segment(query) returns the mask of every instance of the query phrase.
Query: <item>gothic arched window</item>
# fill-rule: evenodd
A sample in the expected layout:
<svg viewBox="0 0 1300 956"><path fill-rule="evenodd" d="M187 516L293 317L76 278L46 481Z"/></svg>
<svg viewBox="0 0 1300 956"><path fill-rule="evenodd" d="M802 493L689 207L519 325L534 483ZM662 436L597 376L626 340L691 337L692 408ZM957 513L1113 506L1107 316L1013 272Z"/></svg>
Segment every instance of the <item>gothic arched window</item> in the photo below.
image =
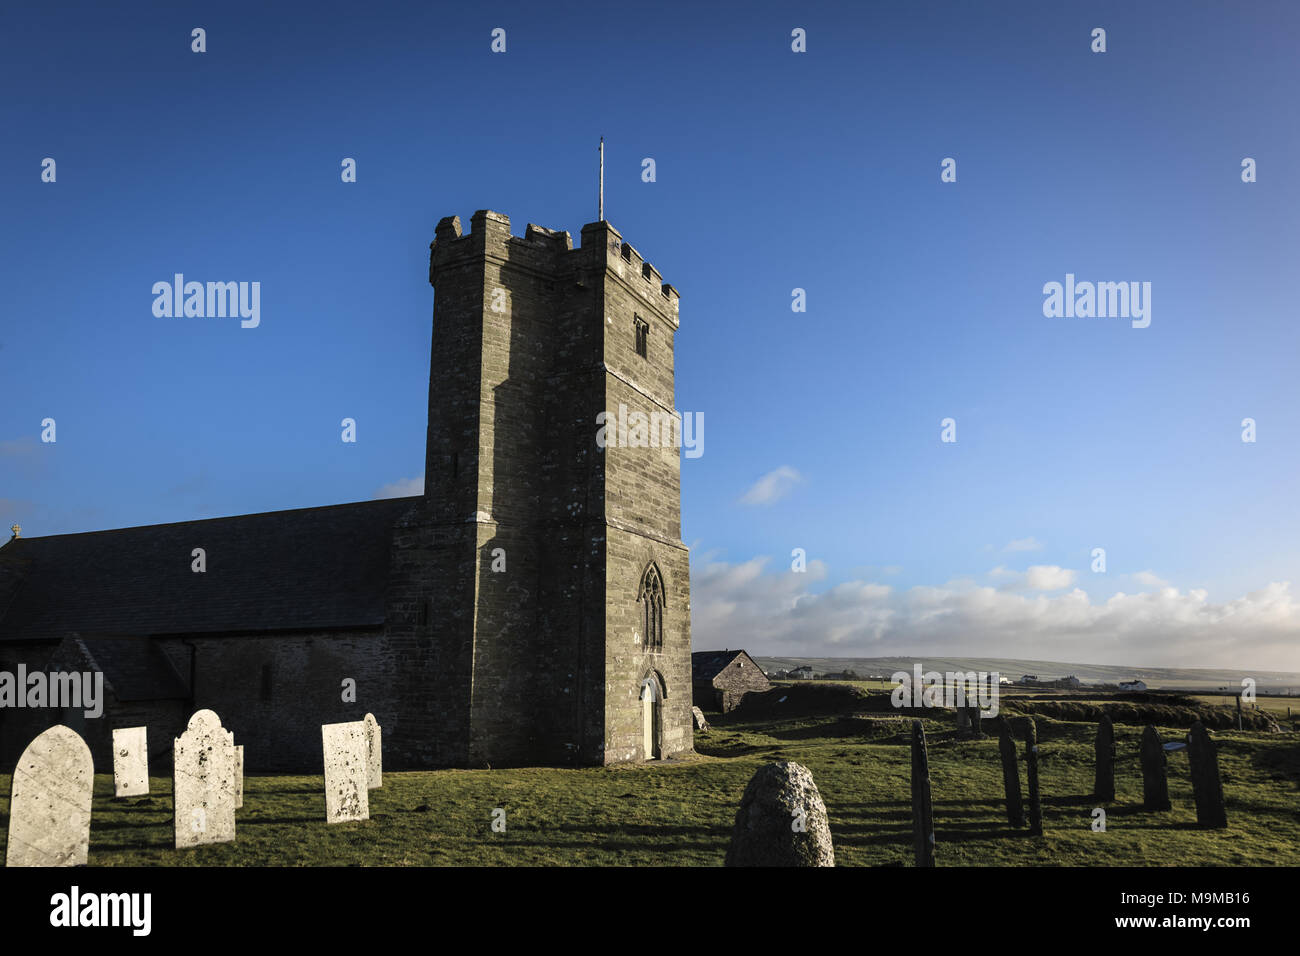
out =
<svg viewBox="0 0 1300 956"><path fill-rule="evenodd" d="M662 648L663 634L664 591L661 578L656 567L652 564L647 568L642 581L640 599L643 604L643 620L645 648L649 650L658 650Z"/></svg>

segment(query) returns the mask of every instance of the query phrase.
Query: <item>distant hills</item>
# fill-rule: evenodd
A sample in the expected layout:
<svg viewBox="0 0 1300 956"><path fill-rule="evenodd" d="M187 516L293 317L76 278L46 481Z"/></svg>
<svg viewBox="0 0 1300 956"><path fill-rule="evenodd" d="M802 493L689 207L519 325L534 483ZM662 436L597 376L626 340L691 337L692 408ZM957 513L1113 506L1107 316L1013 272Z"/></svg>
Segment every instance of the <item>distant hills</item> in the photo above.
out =
<svg viewBox="0 0 1300 956"><path fill-rule="evenodd" d="M954 672L978 671L995 672L1015 680L1026 674L1033 675L1044 681L1073 675L1086 684L1112 684L1140 678L1152 689L1214 690L1223 687L1240 688L1242 678L1253 678L1259 691L1300 694L1300 673L1292 672L1199 668L1130 667L1020 659L936 657L914 658L891 657L869 658L754 657L755 661L766 671L787 670L802 666L810 666L816 675L852 671L861 677L881 675L887 678L896 671L911 672L915 664L920 663L925 671Z"/></svg>

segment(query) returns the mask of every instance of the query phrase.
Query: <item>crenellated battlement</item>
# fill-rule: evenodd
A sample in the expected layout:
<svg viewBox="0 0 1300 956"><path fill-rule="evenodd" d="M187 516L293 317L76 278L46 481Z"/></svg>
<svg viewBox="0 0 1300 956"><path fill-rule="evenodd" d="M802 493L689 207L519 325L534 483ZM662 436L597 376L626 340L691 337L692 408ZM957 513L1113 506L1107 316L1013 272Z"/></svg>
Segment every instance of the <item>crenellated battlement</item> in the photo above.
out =
<svg viewBox="0 0 1300 956"><path fill-rule="evenodd" d="M430 249L430 282L436 284L436 271L443 265L467 256L483 255L492 249L502 257L530 261L536 268L546 268L547 260L561 259L550 267L559 268L561 264L578 270L600 268L613 272L650 303L666 314L675 327L678 323L679 291L663 279L661 273L650 263L608 222L588 223L580 231L580 245L575 248L571 233L529 223L522 238L512 235L509 216L489 210L477 210L470 219L470 232L463 232L459 216L445 217L438 222Z"/></svg>

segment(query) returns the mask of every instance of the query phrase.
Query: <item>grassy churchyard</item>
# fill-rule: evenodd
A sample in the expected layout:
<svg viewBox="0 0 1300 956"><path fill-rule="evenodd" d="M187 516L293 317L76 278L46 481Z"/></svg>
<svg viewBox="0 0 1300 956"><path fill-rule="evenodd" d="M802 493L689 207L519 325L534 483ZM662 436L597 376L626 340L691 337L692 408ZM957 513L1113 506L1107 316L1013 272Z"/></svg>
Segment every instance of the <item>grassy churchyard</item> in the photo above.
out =
<svg viewBox="0 0 1300 956"><path fill-rule="evenodd" d="M792 759L810 768L828 810L838 866L912 865L908 722L880 709L879 691L825 685L805 691L779 687L755 707L723 717L710 714L713 730L695 735L698 757L618 768L457 770L385 773L382 789L371 791L369 821L326 825L322 776L248 776L234 843L173 850L171 778L152 777L150 797L113 800L111 775L96 775L89 861L91 865L507 865L722 865L738 803L750 776L765 762ZM1094 724L1037 717L1045 836L1033 837L1006 824L997 740L957 741L950 711L926 720L937 836L937 863L942 865L1299 865L1300 861L1300 733L1216 731L1230 827L1220 831L1197 830L1185 749L1168 755L1171 812L1141 811L1140 725L1117 724L1117 801L1108 805L1106 833L1091 830ZM7 830L10 780L0 776L0 840ZM1164 741L1184 739L1186 728L1160 727ZM505 833L491 829L495 808L505 809Z"/></svg>

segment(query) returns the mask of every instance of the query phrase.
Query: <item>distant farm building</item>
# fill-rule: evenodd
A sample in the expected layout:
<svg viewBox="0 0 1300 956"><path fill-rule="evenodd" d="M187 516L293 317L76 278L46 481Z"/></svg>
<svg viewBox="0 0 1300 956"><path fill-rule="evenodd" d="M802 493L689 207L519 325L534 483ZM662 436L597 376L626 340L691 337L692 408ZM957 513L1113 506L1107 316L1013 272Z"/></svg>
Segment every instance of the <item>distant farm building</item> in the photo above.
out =
<svg viewBox="0 0 1300 956"><path fill-rule="evenodd" d="M692 654L692 675L694 704L702 708L726 713L736 708L746 693L771 690L771 683L751 657L744 650L696 652Z"/></svg>
<svg viewBox="0 0 1300 956"><path fill-rule="evenodd" d="M814 673L811 667L806 665L790 669L789 676L791 679L810 680L814 678Z"/></svg>
<svg viewBox="0 0 1300 956"><path fill-rule="evenodd" d="M1147 690L1147 685L1141 679L1137 679L1130 681L1121 681L1119 685L1120 691L1143 691Z"/></svg>

